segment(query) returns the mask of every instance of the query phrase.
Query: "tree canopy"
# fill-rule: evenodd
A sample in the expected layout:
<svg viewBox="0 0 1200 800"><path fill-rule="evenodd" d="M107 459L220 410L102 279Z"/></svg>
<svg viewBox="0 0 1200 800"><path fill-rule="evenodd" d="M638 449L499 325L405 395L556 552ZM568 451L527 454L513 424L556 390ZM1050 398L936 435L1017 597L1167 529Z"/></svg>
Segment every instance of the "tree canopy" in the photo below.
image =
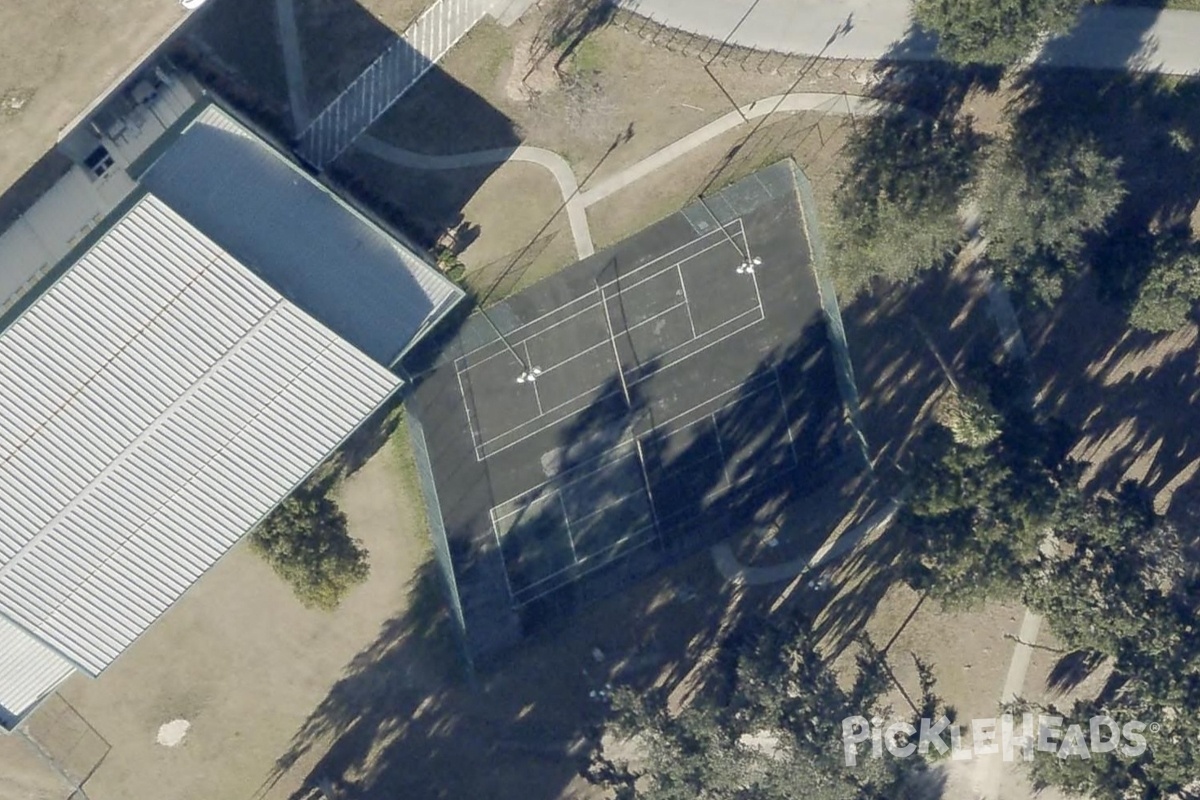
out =
<svg viewBox="0 0 1200 800"><path fill-rule="evenodd" d="M326 496L303 491L286 500L252 532L249 538L252 549L263 557L278 575L291 585L296 596L305 606L325 610L336 608L350 589L366 580L369 573L368 553L358 541L349 535L345 516L334 502Z"/></svg>
<svg viewBox="0 0 1200 800"><path fill-rule="evenodd" d="M1100 232L1126 195L1118 173L1121 161L1104 157L1092 140L1065 134L1057 137L1017 135L994 150L988 160L978 185L978 197L987 242L987 259L1007 284L1042 302L1052 303L1062 294L1065 278L1076 274L1084 267L1083 254L1087 234Z"/></svg>
<svg viewBox="0 0 1200 800"><path fill-rule="evenodd" d="M1084 0L917 0L913 14L920 25L938 35L938 51L943 58L961 64L1013 64L1025 58L1043 35L1065 33L1074 22Z"/></svg>
<svg viewBox="0 0 1200 800"><path fill-rule="evenodd" d="M1176 236L1163 236L1156 239L1150 268L1139 288L1137 297L1130 311L1130 322L1134 327L1152 332L1174 331L1184 326L1189 320L1196 303L1200 298L1200 248Z"/></svg>
<svg viewBox="0 0 1200 800"><path fill-rule="evenodd" d="M614 710L607 734L636 744L636 759L617 761L597 753L589 773L591 779L612 789L619 800L793 800L798 797L820 800L901 800L906 797L904 770L915 762L862 756L853 768L845 766L841 725L844 718L877 712L887 681L880 654L864 640L857 677L850 689L843 689L829 666L819 654L809 619L795 615L770 618L732 644L730 658L717 660L709 690L685 708L672 713L663 694L619 690L614 697Z"/></svg>
<svg viewBox="0 0 1200 800"><path fill-rule="evenodd" d="M845 147L850 161L835 197L835 215L831 239L831 256L840 291L849 296L863 290L874 276L896 281L909 281L925 270L944 265L963 240L962 226L957 213L964 188L976 174L983 139L968 122L938 119L903 111L866 120Z"/></svg>

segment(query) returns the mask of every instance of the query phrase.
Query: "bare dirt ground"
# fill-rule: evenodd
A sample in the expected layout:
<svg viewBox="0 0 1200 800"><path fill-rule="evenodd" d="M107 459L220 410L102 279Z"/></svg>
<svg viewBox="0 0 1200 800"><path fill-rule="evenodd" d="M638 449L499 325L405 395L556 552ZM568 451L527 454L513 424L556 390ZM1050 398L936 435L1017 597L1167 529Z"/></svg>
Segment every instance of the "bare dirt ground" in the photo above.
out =
<svg viewBox="0 0 1200 800"><path fill-rule="evenodd" d="M0 141L0 193L9 187L56 142L59 131L173 27L185 14L174 0L108 0L103 3L87 3L80 0L7 0L0 4Z"/></svg>
<svg viewBox="0 0 1200 800"><path fill-rule="evenodd" d="M549 19L535 8L510 29L485 20L417 86L371 128L371 136L411 151L442 155L526 144L549 149L566 157L583 185L619 171L708 122L730 112L729 102L704 72L701 61L654 44L615 23L596 29L555 69L560 53L544 47ZM490 262L491 252L511 252L506 244L489 244L490 235L541 228L550 219L540 198L512 193L510 202L499 204L471 201L483 188L498 192L506 180L483 168L425 174L395 169L366 154L350 152L334 166L359 191L391 207L390 216L421 241L432 243L445 231L463 223L479 229L480 236L462 256L473 268ZM841 118L828 117L817 131L815 114L806 121L786 120L765 125L749 142L741 142L748 130L731 134L589 210L596 245L606 246L674 211L704 188L714 189L784 156L797 153L806 169L822 174L831 163L815 156L825 142L834 154ZM736 100L745 103L788 89L795 81L796 71L775 74L720 62L713 69ZM507 292L574 260L572 252L540 240L516 269L528 277L505 283ZM835 91L851 84L845 77L812 70L797 88ZM722 166L722 158L737 144L741 149ZM550 184L550 198L561 198Z"/></svg>
<svg viewBox="0 0 1200 800"><path fill-rule="evenodd" d="M323 698L355 655L376 638L382 625L407 608L408 580L427 556L419 502L397 488L399 451L385 447L341 488L339 498L349 518L351 531L369 547L373 573L366 584L354 590L339 610L330 614L305 610L267 566L243 545L236 548L98 680L75 676L61 688L61 694L112 747L85 788L93 800L151 797L170 799L252 796L307 714ZM29 728L51 744L71 741L57 735L53 703L48 703L31 718ZM182 718L192 723L184 742L172 750L154 742L160 725ZM77 754L59 751L59 757L87 773Z"/></svg>
<svg viewBox="0 0 1200 800"><path fill-rule="evenodd" d="M1093 488L1112 490L1123 480L1136 480L1154 494L1157 511L1184 514L1196 504L1195 474L1200 467L1200 438L1193 418L1200 395L1200 331L1192 324L1173 334L1157 336L1128 330L1121 310L1099 300L1095 280L1085 279L1050 313L1030 314L1029 336L1040 386L1038 401L1047 412L1056 414L1078 428L1079 437L1071 455L1090 464L1083 480Z"/></svg>

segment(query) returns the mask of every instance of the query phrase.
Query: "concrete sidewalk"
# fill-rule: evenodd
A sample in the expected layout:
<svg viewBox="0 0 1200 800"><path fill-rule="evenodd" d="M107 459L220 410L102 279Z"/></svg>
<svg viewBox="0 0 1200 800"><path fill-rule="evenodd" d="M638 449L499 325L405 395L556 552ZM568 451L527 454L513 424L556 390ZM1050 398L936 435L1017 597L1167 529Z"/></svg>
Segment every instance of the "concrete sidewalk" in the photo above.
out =
<svg viewBox="0 0 1200 800"><path fill-rule="evenodd" d="M912 28L908 0L620 0L624 8L674 28L722 40L737 27L729 42L757 49L840 58L876 60L885 56L903 60L928 60L935 57L936 38ZM1103 6L1085 8L1073 31L1048 43L1037 56L1035 62L1051 66L1130 70L1185 75L1200 73L1200 12Z"/></svg>

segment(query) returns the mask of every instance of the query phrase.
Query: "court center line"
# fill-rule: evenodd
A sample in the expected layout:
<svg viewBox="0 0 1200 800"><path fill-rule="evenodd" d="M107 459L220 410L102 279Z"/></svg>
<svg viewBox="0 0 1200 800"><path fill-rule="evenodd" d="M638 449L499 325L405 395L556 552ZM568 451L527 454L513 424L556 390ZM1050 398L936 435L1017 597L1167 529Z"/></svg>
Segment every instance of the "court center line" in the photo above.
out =
<svg viewBox="0 0 1200 800"><path fill-rule="evenodd" d="M595 468L574 476L570 480L554 491L564 490L591 476L614 467L622 459L634 454L611 455L624 447L655 435L669 435L677 433L703 421L706 416L677 427L668 429L671 424L687 416L706 405L717 401L724 396L740 391L750 384L765 381L765 376L756 375L741 383L666 419L643 434L619 440L609 450L587 462L575 466L503 501L492 508L494 510L525 496L543 489L561 480L562 476L592 466L594 462L604 462ZM771 385L767 384L750 392L743 397L720 405L713 412L718 412L734 406L771 389ZM511 516L512 511L503 516Z"/></svg>
<svg viewBox="0 0 1200 800"><path fill-rule="evenodd" d="M786 431L788 436L789 444L794 464L799 468L800 462L796 449L795 442L791 429L791 422L789 412L779 376L777 367L773 365L772 370L775 380L775 386L780 402Z"/></svg>
<svg viewBox="0 0 1200 800"><path fill-rule="evenodd" d="M692 334L693 341L698 337L694 320L690 307L690 303L687 296L686 287L681 268L676 264L676 268L685 305Z"/></svg>
<svg viewBox="0 0 1200 800"><path fill-rule="evenodd" d="M517 597L526 593L530 590L552 580L559 579L567 572L575 570L576 581L611 563L612 559L600 561L598 560L625 544L638 538L644 533L653 531L652 527L648 526L637 530L624 537L598 553L587 555L577 564L559 570L532 583L520 591L512 599L520 606L526 605L557 590L571 581L561 582L526 599L521 599ZM655 538L651 536L634 545L633 551L648 544ZM581 570L576 569L581 565L585 565L595 561L599 563Z"/></svg>
<svg viewBox="0 0 1200 800"><path fill-rule="evenodd" d="M501 440L535 422L541 421L542 417L536 417L508 430L480 444L475 450L475 461L482 461L519 444L557 425L564 420L570 419L570 414L561 418L548 421L504 445L499 447L491 447ZM673 361L658 366L655 371L629 381L629 386L635 386L648 380L660 372L678 365L709 348L721 343L743 331L748 330L761 322L764 318L760 310L757 319L734 330L727 333L714 341L704 345ZM545 416L551 415L556 411L569 405L605 386L607 379L595 385L590 389L565 401L546 411ZM713 331L719 330L726 325L733 323L739 318L755 312L753 308L740 314L735 318L715 327ZM693 338L691 342L686 342L668 350L658 356L659 357L670 354L679 349L699 340ZM616 396L616 389L604 395L594 398L592 402L599 402L606 398Z"/></svg>
<svg viewBox="0 0 1200 800"><path fill-rule="evenodd" d="M721 443L719 428L715 411L708 416L712 419L714 437L722 467L722 472L727 485L733 485L729 475L727 459Z"/></svg>
<svg viewBox="0 0 1200 800"><path fill-rule="evenodd" d="M557 492L557 498L559 502L559 507L562 513L572 557L575 566L580 563L576 549L569 516L563 500L561 492Z"/></svg>
<svg viewBox="0 0 1200 800"><path fill-rule="evenodd" d="M631 270L625 275L600 283L598 288L602 289L615 284L619 284L639 272L655 265L663 260L715 234L715 231L701 235L691 241ZM564 303L557 307L526 322L507 332L506 336L511 340L516 339L515 335L524 329L558 313L564 309L588 299L596 290L594 289ZM496 339L463 353L456 360L466 359L470 355L498 344ZM679 263L685 262L706 253L720 246L723 240L707 246L702 250L681 260ZM547 330L589 310L599 303L593 304L548 327ZM674 263L665 267L659 272L628 286L630 288L671 269Z"/></svg>

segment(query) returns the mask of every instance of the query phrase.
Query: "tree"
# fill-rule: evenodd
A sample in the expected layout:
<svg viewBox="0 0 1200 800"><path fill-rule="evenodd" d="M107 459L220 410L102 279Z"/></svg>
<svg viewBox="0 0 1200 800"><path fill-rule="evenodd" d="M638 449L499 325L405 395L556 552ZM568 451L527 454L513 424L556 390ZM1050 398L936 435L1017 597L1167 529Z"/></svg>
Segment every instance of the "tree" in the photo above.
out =
<svg viewBox="0 0 1200 800"><path fill-rule="evenodd" d="M1041 464L1037 454L1019 450L1008 433L984 447L969 447L955 442L948 431L937 427L924 435L910 480L910 496L897 519L910 536L912 557L906 576L907 583L952 607L972 605L988 599L1009 598L1019 594L1022 574L1037 557L1037 548L1054 505L1055 484L1052 473Z"/></svg>
<svg viewBox="0 0 1200 800"><path fill-rule="evenodd" d="M325 496L303 491L286 500L250 534L250 544L253 550L262 556L278 575L291 585L297 598L307 607L329 610L336 608L349 590L364 581L369 573L368 552L349 535L345 516L331 499Z"/></svg>
<svg viewBox="0 0 1200 800"><path fill-rule="evenodd" d="M1082 255L1087 235L1102 230L1127 193L1119 176L1120 160L1103 157L1093 140L1071 135L1028 135L1018 132L1010 141L995 149L983 170L977 191L987 244L987 259L1008 284L1043 302L1052 303L1062 294L1065 278L1077 274L1083 267Z"/></svg>
<svg viewBox="0 0 1200 800"><path fill-rule="evenodd" d="M877 276L893 281L909 281L923 271L944 265L964 239L957 212L963 190L976 174L983 139L968 122L938 119L903 111L872 118L848 141L849 165L835 196L835 217L830 241L832 260L840 291L850 296L863 290Z"/></svg>
<svg viewBox="0 0 1200 800"><path fill-rule="evenodd" d="M790 800L801 797L817 800L899 800L905 797L903 765L915 763L863 755L852 769L844 765L841 720L854 715L871 716L888 684L881 654L864 641L857 681L846 691L817 650L809 620L796 615L783 619L771 618L732 644L730 657L717 660L709 690L687 707L671 714L662 692L640 693L620 689L614 696L614 714L606 732L636 746L636 758L611 760L604 754L596 754L588 777L614 791L620 800Z"/></svg>
<svg viewBox="0 0 1200 800"><path fill-rule="evenodd" d="M913 15L920 25L938 35L938 52L943 58L961 64L1014 64L1027 56L1042 36L1066 32L1074 22L1082 5L1082 0L917 0Z"/></svg>
<svg viewBox="0 0 1200 800"><path fill-rule="evenodd" d="M956 443L969 448L984 447L997 439L1002 431L1002 418L983 391L974 387L954 386L939 399L934 409L934 419L949 431Z"/></svg>
<svg viewBox="0 0 1200 800"><path fill-rule="evenodd" d="M1153 332L1176 331L1188 322L1196 302L1200 299L1200 248L1177 237L1161 237L1155 243L1154 256L1148 273L1139 288L1138 294L1130 312L1130 323L1137 328Z"/></svg>

